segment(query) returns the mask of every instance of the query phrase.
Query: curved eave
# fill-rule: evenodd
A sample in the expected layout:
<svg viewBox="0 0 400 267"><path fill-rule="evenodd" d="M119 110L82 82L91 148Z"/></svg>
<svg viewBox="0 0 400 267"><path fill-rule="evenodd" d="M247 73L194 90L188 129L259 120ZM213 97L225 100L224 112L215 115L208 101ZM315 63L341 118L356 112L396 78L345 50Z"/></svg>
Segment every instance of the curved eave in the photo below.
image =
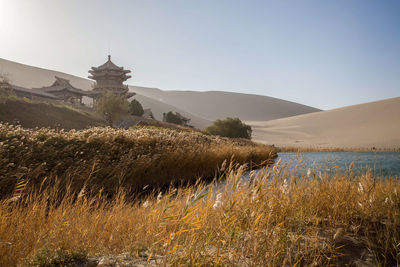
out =
<svg viewBox="0 0 400 267"><path fill-rule="evenodd" d="M113 79L122 80L124 81L132 77L133 76L127 75L120 75L102 74L93 74L95 75L90 75L87 77L93 80L102 80Z"/></svg>
<svg viewBox="0 0 400 267"><path fill-rule="evenodd" d="M112 71L116 71L125 73L129 73L132 71L130 70L125 69L122 67L115 68L99 67L91 67L91 71L90 69L89 72L93 71L95 72Z"/></svg>
<svg viewBox="0 0 400 267"><path fill-rule="evenodd" d="M129 72L125 72L109 71L95 71L89 70L91 71L88 71L91 75L96 76L107 76L105 75L113 76L122 76L128 74L126 73L130 73L130 70Z"/></svg>

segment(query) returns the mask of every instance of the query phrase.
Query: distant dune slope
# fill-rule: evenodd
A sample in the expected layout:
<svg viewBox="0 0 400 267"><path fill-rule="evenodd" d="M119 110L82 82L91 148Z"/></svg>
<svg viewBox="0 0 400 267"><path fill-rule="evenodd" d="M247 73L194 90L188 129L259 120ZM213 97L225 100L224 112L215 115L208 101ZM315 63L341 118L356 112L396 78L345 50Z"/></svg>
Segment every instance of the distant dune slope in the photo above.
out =
<svg viewBox="0 0 400 267"><path fill-rule="evenodd" d="M56 76L70 80L72 85L78 88L86 90L90 90L93 83L93 81L61 72L31 66L18 63L0 58L0 74L2 75L6 74L7 77L10 81L10 83L23 87L30 88L36 88L45 86L50 85L54 82L54 76Z"/></svg>
<svg viewBox="0 0 400 267"><path fill-rule="evenodd" d="M40 68L22 64L0 58L0 74L8 74L7 76L12 84L28 88L42 87L43 86L52 84L54 81L54 76L56 76L70 80L72 85L78 88L86 90L90 90L93 83L94 82L87 79L59 72ZM174 106L158 101L142 95L136 91L137 94L134 98L138 99L145 108L150 108L157 120L162 120L162 113L170 111L179 112L183 115L191 119L191 124L198 128L203 128L211 124L211 121L201 118Z"/></svg>
<svg viewBox="0 0 400 267"><path fill-rule="evenodd" d="M162 120L163 116L162 114L165 112L171 111L178 112L182 115L192 120L189 123L197 128L202 129L210 125L211 121L202 118L194 115L178 108L161 102L148 97L144 96L140 94L137 94L134 98L138 100L144 107L150 107L153 113L153 114L157 120Z"/></svg>
<svg viewBox="0 0 400 267"><path fill-rule="evenodd" d="M238 117L243 120L264 121L320 111L319 109L292 102L265 96L237 93L217 91L200 92L190 91L165 91L153 88L147 88L132 86L136 92L160 101L174 106L196 115L213 121L214 120L229 117Z"/></svg>
<svg viewBox="0 0 400 267"><path fill-rule="evenodd" d="M253 136L254 140L266 143L279 145L308 147L312 146L329 147L361 147L366 148L370 147L385 148L400 148L400 97L357 105L321 112L308 114L287 118L263 122L251 121L246 121L253 126Z"/></svg>
<svg viewBox="0 0 400 267"><path fill-rule="evenodd" d="M243 120L262 121L292 116L319 111L318 109L292 102L265 96L226 92L214 91L205 92L185 91L164 91L159 89L134 86L130 86L132 91L137 93L136 99L140 100L145 108L151 108L154 114L157 119L162 119L162 113L170 111L176 111L187 117L191 118L191 123L196 127L203 128L211 124L211 121L228 117L238 117ZM54 75L71 80L72 85L80 89L90 90L93 82L87 79L59 72L30 66L2 59L0 59L0 72L9 74L10 83L29 88L34 87L40 87L51 84L54 80Z"/></svg>

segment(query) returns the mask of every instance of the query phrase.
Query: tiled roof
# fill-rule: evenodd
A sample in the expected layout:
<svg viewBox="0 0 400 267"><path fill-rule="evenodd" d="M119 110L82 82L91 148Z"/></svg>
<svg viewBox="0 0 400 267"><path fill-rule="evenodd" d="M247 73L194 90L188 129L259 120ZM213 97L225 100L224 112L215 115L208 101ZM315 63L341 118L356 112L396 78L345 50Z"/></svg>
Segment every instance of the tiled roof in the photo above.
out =
<svg viewBox="0 0 400 267"><path fill-rule="evenodd" d="M36 89L30 89L21 87L14 85L10 85L13 90L19 92L27 93L29 94L38 96L48 98L54 99L58 99L60 98L52 94L40 91Z"/></svg>
<svg viewBox="0 0 400 267"><path fill-rule="evenodd" d="M88 95L92 94L88 91L86 91L73 87L69 82L69 80L55 76L56 80L51 86L39 88L35 88L34 90L38 90L38 91L50 93L53 92L59 92L65 90L78 94L83 95Z"/></svg>
<svg viewBox="0 0 400 267"><path fill-rule="evenodd" d="M96 71L99 70L109 70L124 71L122 72L127 73L131 72L128 70L124 70L124 68L118 66L111 61L111 57L109 54L107 62L98 67L92 67L92 69Z"/></svg>

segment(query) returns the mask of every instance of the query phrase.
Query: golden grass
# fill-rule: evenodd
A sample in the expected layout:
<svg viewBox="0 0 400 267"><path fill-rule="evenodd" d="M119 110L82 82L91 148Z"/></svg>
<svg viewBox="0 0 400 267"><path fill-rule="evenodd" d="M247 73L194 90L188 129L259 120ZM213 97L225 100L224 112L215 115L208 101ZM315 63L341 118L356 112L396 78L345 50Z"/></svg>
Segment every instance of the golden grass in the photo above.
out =
<svg viewBox="0 0 400 267"><path fill-rule="evenodd" d="M0 198L10 193L18 182L25 181L28 188L36 188L50 186L57 182L64 188L68 184L77 192L85 185L87 190L97 191L101 188L107 193L113 193L121 186L134 190L142 189L146 185L155 187L168 185L173 182L182 183L193 182L199 178L214 177L218 167L223 161L233 159L238 163L250 163L251 167L268 163L272 163L277 154L272 147L254 143L248 140L224 138L209 136L193 131L185 131L150 127L146 128L135 128L128 130L121 130L97 127L79 131L56 131L44 128L32 130L6 124L0 124Z"/></svg>
<svg viewBox="0 0 400 267"><path fill-rule="evenodd" d="M31 193L24 195L22 189L15 194L20 200L1 200L0 205L0 266L7 266L31 263L40 264L49 263L51 258L61 254L76 257L127 253L146 262L157 257L157 264L202 266L206 265L265 266L280 266L287 265L300 266L343 265L361 257L362 252L368 251L373 257L365 260L372 264L392 266L400 263L400 181L392 179L377 179L368 172L354 176L351 172L334 176L323 175L319 178L296 178L291 170L275 166L273 172L267 168L258 173L252 172L249 180L241 179L244 167L236 168L230 167L226 172L227 180L223 183L213 183L207 186L201 183L183 188L171 188L166 192L149 196L139 201L129 202L122 189L111 199L107 199L100 193L96 196L88 196L82 191L77 198L67 193L61 201L54 205L52 201L58 194L57 187L49 188L41 194Z"/></svg>

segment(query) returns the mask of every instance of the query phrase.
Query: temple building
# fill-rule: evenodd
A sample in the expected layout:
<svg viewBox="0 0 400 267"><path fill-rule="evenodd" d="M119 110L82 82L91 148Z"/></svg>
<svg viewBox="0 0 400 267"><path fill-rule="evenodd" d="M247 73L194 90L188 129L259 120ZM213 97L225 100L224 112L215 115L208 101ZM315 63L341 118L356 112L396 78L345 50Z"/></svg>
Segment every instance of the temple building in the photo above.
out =
<svg viewBox="0 0 400 267"><path fill-rule="evenodd" d="M67 79L55 76L55 80L51 85L38 88L29 89L10 84L6 81L0 79L0 88L8 94L13 94L17 96L32 99L71 104L93 106L98 98L102 97L106 93L110 92L116 95L129 98L135 95L135 93L129 91L128 86L123 84L123 82L132 77L127 74L132 72L116 65L111 61L110 54L106 63L98 67L92 67L89 71L90 75L89 78L95 80L96 82L93 89L88 91L74 87ZM151 111L147 115L152 116Z"/></svg>
<svg viewBox="0 0 400 267"><path fill-rule="evenodd" d="M5 90L6 94L10 95L14 95L18 97L25 98L33 100L56 101L61 100L60 98L52 94L40 91L41 90L30 89L14 85L7 82L0 82L0 89L1 89Z"/></svg>
<svg viewBox="0 0 400 267"><path fill-rule="evenodd" d="M70 84L70 81L66 79L55 76L55 80L53 84L49 86L40 88L33 88L33 90L40 91L44 93L45 93L56 96L56 97L64 102L68 103L77 104L83 104L82 99L85 96L91 97L91 92L86 91L76 88Z"/></svg>
<svg viewBox="0 0 400 267"><path fill-rule="evenodd" d="M123 84L123 82L132 77L126 74L131 72L130 70L126 70L122 67L119 67L111 61L111 55L108 56L108 61L102 65L98 67L93 67L89 70L90 76L87 77L96 81L96 83L91 93L91 97L93 97L94 101L99 98L106 93L110 92L116 95L125 96L127 99L135 95L135 93L129 92L128 86Z"/></svg>

